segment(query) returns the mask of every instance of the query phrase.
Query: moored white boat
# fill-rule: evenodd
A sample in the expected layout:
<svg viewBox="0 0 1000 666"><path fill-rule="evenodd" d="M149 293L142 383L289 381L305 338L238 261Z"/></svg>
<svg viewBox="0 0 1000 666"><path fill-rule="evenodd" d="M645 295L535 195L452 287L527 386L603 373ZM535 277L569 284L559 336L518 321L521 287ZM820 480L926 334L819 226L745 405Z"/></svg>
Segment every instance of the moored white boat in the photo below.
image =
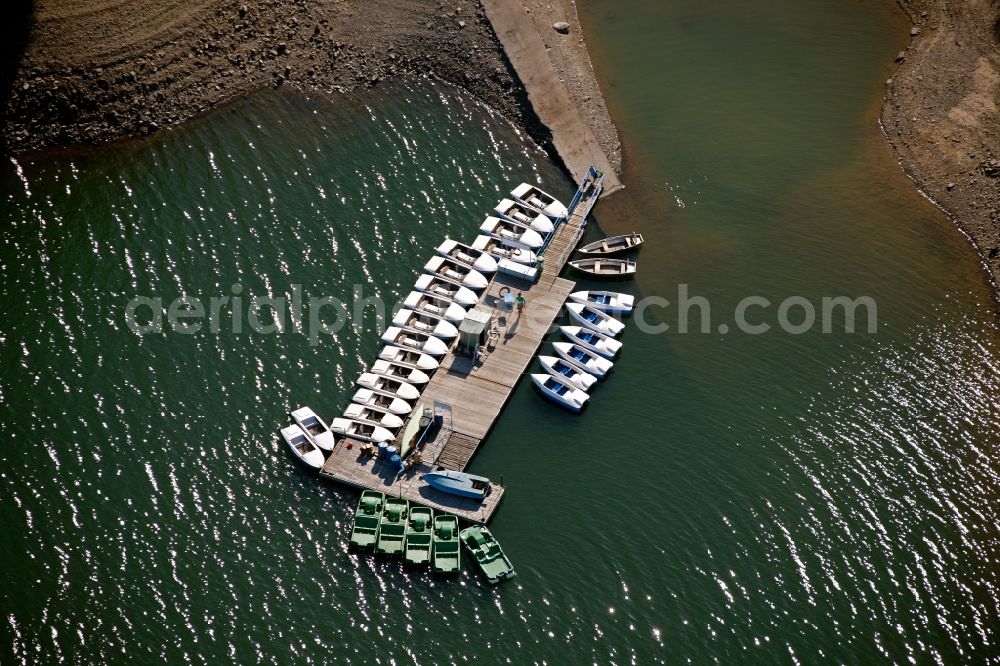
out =
<svg viewBox="0 0 1000 666"><path fill-rule="evenodd" d="M397 429L403 426L404 422L400 416L392 413L385 409L373 406L363 405L356 403L351 403L345 410L344 417L351 419L370 423L381 426L387 429Z"/></svg>
<svg viewBox="0 0 1000 666"><path fill-rule="evenodd" d="M571 267L581 272L604 278L627 278L633 275L637 269L636 261L619 259L599 258L587 258L567 262Z"/></svg>
<svg viewBox="0 0 1000 666"><path fill-rule="evenodd" d="M577 388L565 378L547 373L531 374L531 379L537 388L549 399L575 412L580 412L589 398L587 393Z"/></svg>
<svg viewBox="0 0 1000 666"><path fill-rule="evenodd" d="M408 401L413 401L419 398L420 392L416 387L403 381L371 373L362 373L356 382L360 386L381 394L401 398Z"/></svg>
<svg viewBox="0 0 1000 666"><path fill-rule="evenodd" d="M463 307L470 307L478 303L478 297L471 289L429 274L423 274L417 278L414 286L415 290L451 300Z"/></svg>
<svg viewBox="0 0 1000 666"><path fill-rule="evenodd" d="M341 417L332 419L331 428L335 433L358 440L380 443L381 442L392 441L394 438L393 434L386 428L369 423Z"/></svg>
<svg viewBox="0 0 1000 666"><path fill-rule="evenodd" d="M437 337L409 329L405 329L397 326L390 326L380 339L387 344L415 350L434 356L441 356L447 353L448 346L444 341Z"/></svg>
<svg viewBox="0 0 1000 666"><path fill-rule="evenodd" d="M460 323L465 317L467 310L457 303L445 297L419 291L412 291L403 302L402 307L413 310L429 313L455 323Z"/></svg>
<svg viewBox="0 0 1000 666"><path fill-rule="evenodd" d="M440 256L434 256L424 266L425 272L456 283L475 291L480 291L486 288L488 281L486 277L478 271L448 258Z"/></svg>
<svg viewBox="0 0 1000 666"><path fill-rule="evenodd" d="M613 367L613 362L592 351L572 342L560 342L552 343L558 355L571 364L576 366L598 378L604 378Z"/></svg>
<svg viewBox="0 0 1000 666"><path fill-rule="evenodd" d="M519 202L542 212L553 220L568 217L568 208L554 197L536 186L526 183L522 183L511 191L512 198Z"/></svg>
<svg viewBox="0 0 1000 666"><path fill-rule="evenodd" d="M565 338L570 341L609 359L614 357L622 347L622 343L615 339L592 330L578 326L560 326L560 330Z"/></svg>
<svg viewBox="0 0 1000 666"><path fill-rule="evenodd" d="M426 372L433 371L439 367L439 362L429 355L419 352L390 345L386 345L379 351L379 358L385 360L391 361L399 364L417 368Z"/></svg>
<svg viewBox="0 0 1000 666"><path fill-rule="evenodd" d="M408 414L412 411L413 407L410 403L398 397L379 393L367 388L359 388L351 398L352 402L365 406L383 409L393 414L403 416Z"/></svg>
<svg viewBox="0 0 1000 666"><path fill-rule="evenodd" d="M374 362L369 370L372 374L376 374L400 380L415 385L421 385L429 382L430 377L422 370L383 359L379 359Z"/></svg>
<svg viewBox="0 0 1000 666"><path fill-rule="evenodd" d="M313 469L318 469L322 468L325 462L325 458L321 450L312 443L298 425L291 425L281 429L281 436L296 457L304 464Z"/></svg>
<svg viewBox="0 0 1000 666"><path fill-rule="evenodd" d="M533 265L538 261L538 257L530 248L515 241L503 240L485 234L477 236L471 246L486 252L499 259L506 259L522 264Z"/></svg>
<svg viewBox="0 0 1000 666"><path fill-rule="evenodd" d="M543 235L552 232L554 228L553 222L545 214L510 199L503 199L494 209L497 214L506 219L525 225Z"/></svg>
<svg viewBox="0 0 1000 666"><path fill-rule="evenodd" d="M563 377L577 388L584 391L589 390L593 384L597 381L596 377L582 370L573 364L571 364L560 358L546 355L540 355L539 360L543 368L549 373L553 375L558 375Z"/></svg>
<svg viewBox="0 0 1000 666"><path fill-rule="evenodd" d="M616 337L624 330L625 325L607 313L591 306L578 303L567 303L565 307L571 318L580 324L586 327L609 336Z"/></svg>
<svg viewBox="0 0 1000 666"><path fill-rule="evenodd" d="M458 329L454 324L434 315L424 312L407 309L402 309L393 317L393 324L399 327L412 329L419 332L428 334L445 339L452 339L458 335Z"/></svg>
<svg viewBox="0 0 1000 666"><path fill-rule="evenodd" d="M613 291L591 290L574 292L569 295L569 299L575 302L585 304L603 311L620 314L627 314L632 311L634 304L634 296Z"/></svg>
<svg viewBox="0 0 1000 666"><path fill-rule="evenodd" d="M332 451L335 443L335 438L328 425L309 407L301 407L288 414L304 433L308 440L317 447L325 451Z"/></svg>
<svg viewBox="0 0 1000 666"><path fill-rule="evenodd" d="M644 241L644 237L640 234L636 232L605 238L585 245L579 248L579 253L591 255L610 256L623 253L638 248Z"/></svg>
<svg viewBox="0 0 1000 666"><path fill-rule="evenodd" d="M529 227L494 216L488 216L480 227L480 233L502 240L517 242L529 248L534 249L540 248L544 241L541 235Z"/></svg>
<svg viewBox="0 0 1000 666"><path fill-rule="evenodd" d="M493 257L483 251L451 239L445 239L436 249L439 254L483 273L494 273L497 269L497 262Z"/></svg>

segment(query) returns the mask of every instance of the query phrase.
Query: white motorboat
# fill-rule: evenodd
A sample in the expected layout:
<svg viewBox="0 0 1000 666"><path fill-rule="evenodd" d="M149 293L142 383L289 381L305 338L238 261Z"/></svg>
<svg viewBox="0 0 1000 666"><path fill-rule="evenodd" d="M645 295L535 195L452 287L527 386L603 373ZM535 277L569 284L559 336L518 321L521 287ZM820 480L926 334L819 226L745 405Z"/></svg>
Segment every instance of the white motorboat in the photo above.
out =
<svg viewBox="0 0 1000 666"><path fill-rule="evenodd" d="M417 368L426 372L433 371L439 367L439 362L429 355L414 351L390 345L386 345L379 351L379 358L384 360L391 361L399 365L404 365Z"/></svg>
<svg viewBox="0 0 1000 666"><path fill-rule="evenodd" d="M483 251L451 239L445 239L437 248L438 254L453 260L483 273L494 273L497 269L496 259Z"/></svg>
<svg viewBox="0 0 1000 666"><path fill-rule="evenodd" d="M394 435L387 429L383 427L368 423L347 418L342 418L338 417L333 419L331 425L332 430L338 434L357 440L374 442L377 443L391 441L394 439Z"/></svg>
<svg viewBox="0 0 1000 666"><path fill-rule="evenodd" d="M413 330L391 325L380 338L387 344L419 351L432 356L442 356L447 353L448 345L440 338Z"/></svg>
<svg viewBox="0 0 1000 666"><path fill-rule="evenodd" d="M510 199L503 199L493 210L500 216L511 221L527 226L543 235L550 233L554 230L554 224L545 214Z"/></svg>
<svg viewBox="0 0 1000 666"><path fill-rule="evenodd" d="M295 423L302 430L309 441L317 447L325 451L332 451L335 443L335 438L328 425L309 407L302 407L289 413L289 415Z"/></svg>
<svg viewBox="0 0 1000 666"><path fill-rule="evenodd" d="M582 370L577 366L557 357L541 355L539 360L544 369L550 374L562 376L574 386L579 389L585 391L589 390L593 384L597 381L596 377Z"/></svg>
<svg viewBox="0 0 1000 666"><path fill-rule="evenodd" d="M396 415L404 416L408 414L412 411L413 407L410 403L400 398L392 396L380 394L366 388L360 388L351 398L352 402L367 407L371 407L385 410Z"/></svg>
<svg viewBox="0 0 1000 666"><path fill-rule="evenodd" d="M402 328L407 328L445 339L452 339L458 335L458 329L454 324L434 315L425 312L406 309L402 309L393 317L393 324Z"/></svg>
<svg viewBox="0 0 1000 666"><path fill-rule="evenodd" d="M622 346L621 342L610 337L589 329L578 326L559 326L560 330L567 340L584 348L595 352L606 358L613 358L620 350Z"/></svg>
<svg viewBox="0 0 1000 666"><path fill-rule="evenodd" d="M531 374L531 379L537 388L549 399L575 412L580 412L589 398L587 393L577 388L563 377L545 373Z"/></svg>
<svg viewBox="0 0 1000 666"><path fill-rule="evenodd" d="M391 430L397 429L403 426L404 422L401 417L382 408L352 403L345 409L344 416L353 420L367 422Z"/></svg>
<svg viewBox="0 0 1000 666"><path fill-rule="evenodd" d="M615 319L609 314L591 306L578 303L567 303L565 307L571 318L581 325L609 336L616 337L625 329L624 323Z"/></svg>
<svg viewBox="0 0 1000 666"><path fill-rule="evenodd" d="M380 375L400 380L415 385L427 384L431 378L424 371L408 366L386 360L380 359L374 362L370 369L370 373Z"/></svg>
<svg viewBox="0 0 1000 666"><path fill-rule="evenodd" d="M522 264L533 265L538 261L538 257L531 249L515 241L501 240L489 235L479 235L473 242L472 247L486 252L499 259L507 259Z"/></svg>
<svg viewBox="0 0 1000 666"><path fill-rule="evenodd" d="M369 389L377 393L384 395L401 398L408 401L413 401L419 398L420 392L416 387L403 381L384 376L366 372L361 374L356 382L358 386Z"/></svg>
<svg viewBox="0 0 1000 666"><path fill-rule="evenodd" d="M480 227L480 233L502 240L513 241L532 249L540 248L544 241L540 234L526 226L494 216L488 216Z"/></svg>
<svg viewBox="0 0 1000 666"><path fill-rule="evenodd" d="M480 291L486 288L488 284L487 278L480 272L446 257L436 256L428 261L423 268L425 272L455 283L476 291Z"/></svg>
<svg viewBox="0 0 1000 666"><path fill-rule="evenodd" d="M570 342L552 342L553 346L559 356L571 364L575 365L598 378L603 378L613 367L613 363L595 352Z"/></svg>
<svg viewBox="0 0 1000 666"><path fill-rule="evenodd" d="M478 303L478 296L470 289L432 275L425 274L418 277L414 286L415 290L451 300L463 307L470 307Z"/></svg>
<svg viewBox="0 0 1000 666"><path fill-rule="evenodd" d="M574 292L569 295L569 299L575 302L585 304L605 312L621 314L627 314L632 311L634 304L634 296L612 291L591 290Z"/></svg>
<svg viewBox="0 0 1000 666"><path fill-rule="evenodd" d="M554 197L535 186L527 183L522 183L511 192L511 197L517 201L541 212L554 220L567 217L568 213L567 207Z"/></svg>
<svg viewBox="0 0 1000 666"><path fill-rule="evenodd" d="M320 449L313 444L298 425L291 425L281 429L281 436L296 457L304 464L313 469L321 469L325 462L325 457Z"/></svg>
<svg viewBox="0 0 1000 666"><path fill-rule="evenodd" d="M410 309L429 313L455 323L460 323L465 317L468 310L450 299L419 291L413 291L404 299L402 307Z"/></svg>

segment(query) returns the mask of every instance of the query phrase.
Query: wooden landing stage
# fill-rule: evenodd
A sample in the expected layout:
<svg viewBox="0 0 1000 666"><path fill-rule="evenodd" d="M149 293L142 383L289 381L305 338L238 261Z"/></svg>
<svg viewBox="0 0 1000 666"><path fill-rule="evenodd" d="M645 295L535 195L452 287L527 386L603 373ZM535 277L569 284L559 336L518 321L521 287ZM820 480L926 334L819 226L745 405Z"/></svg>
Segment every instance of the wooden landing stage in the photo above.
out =
<svg viewBox="0 0 1000 666"><path fill-rule="evenodd" d="M541 275L535 284L497 273L474 308L492 313L495 326L490 341L475 359L449 352L417 401L427 407L433 406L444 415L444 424L435 439L424 446L421 463L396 475L396 465L359 454L359 442L348 448L346 440L339 441L321 471L321 476L359 488L379 491L453 514L466 521L485 523L490 519L506 489L494 481L492 493L482 503L439 492L420 479L424 473L441 468L463 471L487 434L536 353L575 284L557 276L582 234L586 218L601 192L601 179L588 192L578 196L570 218L558 227L546 245ZM527 305L521 315L504 307L502 293L506 290L523 294Z"/></svg>

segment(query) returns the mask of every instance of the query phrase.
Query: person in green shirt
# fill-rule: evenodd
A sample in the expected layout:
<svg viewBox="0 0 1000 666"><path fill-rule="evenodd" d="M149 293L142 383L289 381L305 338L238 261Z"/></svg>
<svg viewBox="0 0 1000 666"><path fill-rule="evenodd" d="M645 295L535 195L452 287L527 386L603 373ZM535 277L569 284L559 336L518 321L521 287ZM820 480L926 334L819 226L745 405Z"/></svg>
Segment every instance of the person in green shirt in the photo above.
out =
<svg viewBox="0 0 1000 666"><path fill-rule="evenodd" d="M527 302L523 296L522 292L518 292L515 302L518 313L519 319Z"/></svg>

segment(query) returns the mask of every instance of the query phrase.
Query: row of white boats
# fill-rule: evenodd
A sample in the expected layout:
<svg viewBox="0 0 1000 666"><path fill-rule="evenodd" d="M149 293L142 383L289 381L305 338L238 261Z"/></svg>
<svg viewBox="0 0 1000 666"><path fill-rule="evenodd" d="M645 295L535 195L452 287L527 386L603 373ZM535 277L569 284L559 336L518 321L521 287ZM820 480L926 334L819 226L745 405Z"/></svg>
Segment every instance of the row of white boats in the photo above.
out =
<svg viewBox="0 0 1000 666"><path fill-rule="evenodd" d="M613 366L613 360L624 345L618 338L626 326L613 315L630 314L634 306L634 296L610 291L582 291L571 294L565 307L569 317L579 325L560 326L560 331L565 341L554 342L553 346L559 357L540 355L539 360L545 372L532 374L530 378L545 397L575 412L581 411L589 399L589 390L601 379L605 379Z"/></svg>
<svg viewBox="0 0 1000 666"><path fill-rule="evenodd" d="M280 430L282 437L295 456L308 467L319 469L325 462L325 452L332 451L337 436L373 443L392 442L417 403L424 388L458 334L458 326L490 282L487 276L497 271L503 260L533 266L547 237L568 214L566 206L535 186L523 182L497 205L481 226L477 238L469 245L447 238L437 248L381 339L384 344L376 360L356 381L357 389L344 413L328 424L307 406L289 412L294 424Z"/></svg>

